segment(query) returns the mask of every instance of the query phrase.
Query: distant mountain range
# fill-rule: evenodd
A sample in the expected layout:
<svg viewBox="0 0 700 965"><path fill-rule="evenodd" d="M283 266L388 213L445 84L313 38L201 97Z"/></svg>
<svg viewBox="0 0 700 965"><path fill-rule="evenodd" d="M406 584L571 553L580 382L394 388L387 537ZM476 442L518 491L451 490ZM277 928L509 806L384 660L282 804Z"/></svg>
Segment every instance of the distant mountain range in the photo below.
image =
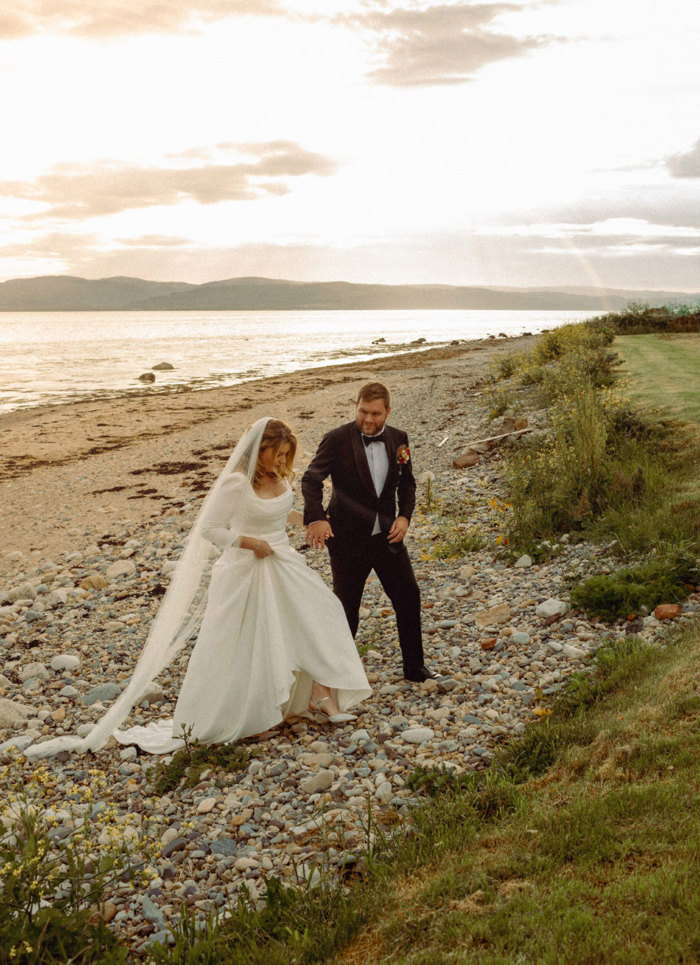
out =
<svg viewBox="0 0 700 965"><path fill-rule="evenodd" d="M92 280L66 275L17 279L0 283L0 311L73 311L296 310L466 309L489 310L586 310L615 311L623 308L631 301L660 305L671 302L698 303L700 293L585 288L576 286L548 288L473 287L440 285L380 285L337 282L300 282L254 277L235 278L201 284L155 282L126 276Z"/></svg>

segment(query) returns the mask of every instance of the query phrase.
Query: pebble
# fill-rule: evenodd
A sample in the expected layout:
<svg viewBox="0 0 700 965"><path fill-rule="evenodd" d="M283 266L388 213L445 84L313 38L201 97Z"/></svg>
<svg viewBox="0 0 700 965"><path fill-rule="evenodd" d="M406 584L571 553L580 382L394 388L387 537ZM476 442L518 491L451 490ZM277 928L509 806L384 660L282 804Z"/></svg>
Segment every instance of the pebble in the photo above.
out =
<svg viewBox="0 0 700 965"><path fill-rule="evenodd" d="M435 735L433 729L426 727L413 727L403 731L400 736L403 741L413 744L423 744L432 739Z"/></svg>

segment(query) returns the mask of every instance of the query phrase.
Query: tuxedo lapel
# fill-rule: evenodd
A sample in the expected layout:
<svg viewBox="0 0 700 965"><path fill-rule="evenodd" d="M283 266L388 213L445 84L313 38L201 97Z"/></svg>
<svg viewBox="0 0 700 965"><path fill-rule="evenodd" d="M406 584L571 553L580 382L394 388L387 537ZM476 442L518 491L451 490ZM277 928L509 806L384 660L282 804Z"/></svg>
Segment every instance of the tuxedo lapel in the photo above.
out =
<svg viewBox="0 0 700 965"><path fill-rule="evenodd" d="M364 486L374 493L374 485L365 452L365 448L360 433L354 430L354 426L351 432L351 436L355 463L358 475Z"/></svg>
<svg viewBox="0 0 700 965"><path fill-rule="evenodd" d="M386 479L380 497L393 489L396 485L395 470L397 465L396 458L396 447L395 442L387 427L384 431L386 450L388 458L388 469Z"/></svg>

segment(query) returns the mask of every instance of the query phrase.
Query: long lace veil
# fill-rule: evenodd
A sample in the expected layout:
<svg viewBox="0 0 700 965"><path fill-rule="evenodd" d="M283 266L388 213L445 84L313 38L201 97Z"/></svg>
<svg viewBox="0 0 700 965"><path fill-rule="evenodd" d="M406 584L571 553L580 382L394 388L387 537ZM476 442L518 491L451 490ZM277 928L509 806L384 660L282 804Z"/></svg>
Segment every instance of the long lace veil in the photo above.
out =
<svg viewBox="0 0 700 965"><path fill-rule="evenodd" d="M95 724L86 737L66 736L31 745L23 753L31 760L50 756L62 750L82 752L101 748L144 695L152 682L170 663L197 630L205 607L210 563L215 548L201 535L209 504L232 473L242 473L252 485L260 445L269 417L264 417L253 424L239 441L204 501L184 547L129 683L114 703ZM235 513L229 524L232 531L237 531Z"/></svg>

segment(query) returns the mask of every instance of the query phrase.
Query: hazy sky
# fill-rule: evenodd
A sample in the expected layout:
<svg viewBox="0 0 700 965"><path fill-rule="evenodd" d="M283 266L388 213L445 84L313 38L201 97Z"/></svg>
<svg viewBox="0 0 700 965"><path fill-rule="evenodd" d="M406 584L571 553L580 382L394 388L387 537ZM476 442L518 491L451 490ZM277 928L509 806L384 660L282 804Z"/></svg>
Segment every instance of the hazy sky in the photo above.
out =
<svg viewBox="0 0 700 965"><path fill-rule="evenodd" d="M3 148L0 154L1 279L45 274L118 275L195 282L245 275L317 280L484 285L583 285L700 290L700 6L696 0L554 0L542 2L431 2L407 0L12 0L0 13Z"/></svg>

